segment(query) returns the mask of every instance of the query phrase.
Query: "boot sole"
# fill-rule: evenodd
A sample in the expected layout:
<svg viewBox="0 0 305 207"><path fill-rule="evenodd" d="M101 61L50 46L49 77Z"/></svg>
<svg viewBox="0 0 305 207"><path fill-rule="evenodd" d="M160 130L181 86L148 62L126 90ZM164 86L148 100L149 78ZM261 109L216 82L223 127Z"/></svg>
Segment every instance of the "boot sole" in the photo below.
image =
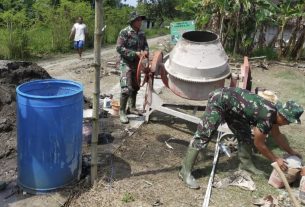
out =
<svg viewBox="0 0 305 207"><path fill-rule="evenodd" d="M196 187L192 187L185 183L183 177L180 173L179 171L178 176L188 188L193 189L198 189L196 190L200 189L200 186Z"/></svg>

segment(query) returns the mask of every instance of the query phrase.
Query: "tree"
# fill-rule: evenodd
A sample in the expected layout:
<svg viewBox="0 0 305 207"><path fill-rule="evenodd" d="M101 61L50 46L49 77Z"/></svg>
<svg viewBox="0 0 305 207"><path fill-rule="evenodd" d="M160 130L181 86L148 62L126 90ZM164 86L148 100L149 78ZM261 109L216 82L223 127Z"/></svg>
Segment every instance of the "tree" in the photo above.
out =
<svg viewBox="0 0 305 207"><path fill-rule="evenodd" d="M184 14L180 11L176 9L176 6L182 4L183 0L149 0L145 1L138 1L138 5L137 9L148 18L156 20L160 27L165 21L165 20L169 19L173 20L173 19L181 17L185 17L185 14Z"/></svg>
<svg viewBox="0 0 305 207"><path fill-rule="evenodd" d="M28 38L26 30L25 30L28 25L28 23L25 9L21 10L22 11L17 11L13 9L10 9L0 14L0 22L6 27L6 31L8 35L6 41L5 45L6 44L9 52L7 56L7 58L23 58L27 56L28 56Z"/></svg>

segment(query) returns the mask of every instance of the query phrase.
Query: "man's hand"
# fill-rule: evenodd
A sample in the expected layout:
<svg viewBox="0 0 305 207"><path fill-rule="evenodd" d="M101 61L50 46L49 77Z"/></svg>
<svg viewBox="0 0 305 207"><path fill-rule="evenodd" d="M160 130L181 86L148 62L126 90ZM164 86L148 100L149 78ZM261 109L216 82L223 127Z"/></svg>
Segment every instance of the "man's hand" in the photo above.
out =
<svg viewBox="0 0 305 207"><path fill-rule="evenodd" d="M288 170L287 162L283 159L281 158L277 158L276 161L281 170L284 172Z"/></svg>
<svg viewBox="0 0 305 207"><path fill-rule="evenodd" d="M136 52L136 56L137 55L139 59L143 56L146 57L148 57L148 52L146 51L142 51L144 50Z"/></svg>
<svg viewBox="0 0 305 207"><path fill-rule="evenodd" d="M141 52L136 52L137 57L140 59L141 57Z"/></svg>
<svg viewBox="0 0 305 207"><path fill-rule="evenodd" d="M148 51L141 51L141 55L146 56L144 57L148 57Z"/></svg>

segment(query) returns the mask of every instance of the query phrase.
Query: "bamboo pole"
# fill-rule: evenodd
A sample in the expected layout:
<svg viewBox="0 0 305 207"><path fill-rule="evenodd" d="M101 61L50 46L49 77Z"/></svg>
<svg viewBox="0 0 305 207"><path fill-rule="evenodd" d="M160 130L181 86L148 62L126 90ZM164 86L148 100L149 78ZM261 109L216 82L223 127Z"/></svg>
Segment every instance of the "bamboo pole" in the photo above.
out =
<svg viewBox="0 0 305 207"><path fill-rule="evenodd" d="M102 0L95 0L95 19L94 52L94 63L95 73L94 71L95 78L94 85L95 83L95 88L93 94L93 112L92 116L93 120L93 131L91 145L91 182L92 186L95 182L97 177L97 146L99 130L99 106L100 84L100 78L101 56L101 47L102 25Z"/></svg>

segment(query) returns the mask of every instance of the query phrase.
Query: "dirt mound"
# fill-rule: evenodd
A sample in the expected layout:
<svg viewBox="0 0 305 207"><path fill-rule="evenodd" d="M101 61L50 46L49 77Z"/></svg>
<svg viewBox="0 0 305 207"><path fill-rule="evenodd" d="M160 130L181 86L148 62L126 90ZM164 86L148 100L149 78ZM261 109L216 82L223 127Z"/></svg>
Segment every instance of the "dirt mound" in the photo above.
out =
<svg viewBox="0 0 305 207"><path fill-rule="evenodd" d="M20 62L4 61L0 60L0 144L0 159L8 156L12 153L16 152L16 87L21 84L31 80L52 78L43 68L34 63L28 62Z"/></svg>

